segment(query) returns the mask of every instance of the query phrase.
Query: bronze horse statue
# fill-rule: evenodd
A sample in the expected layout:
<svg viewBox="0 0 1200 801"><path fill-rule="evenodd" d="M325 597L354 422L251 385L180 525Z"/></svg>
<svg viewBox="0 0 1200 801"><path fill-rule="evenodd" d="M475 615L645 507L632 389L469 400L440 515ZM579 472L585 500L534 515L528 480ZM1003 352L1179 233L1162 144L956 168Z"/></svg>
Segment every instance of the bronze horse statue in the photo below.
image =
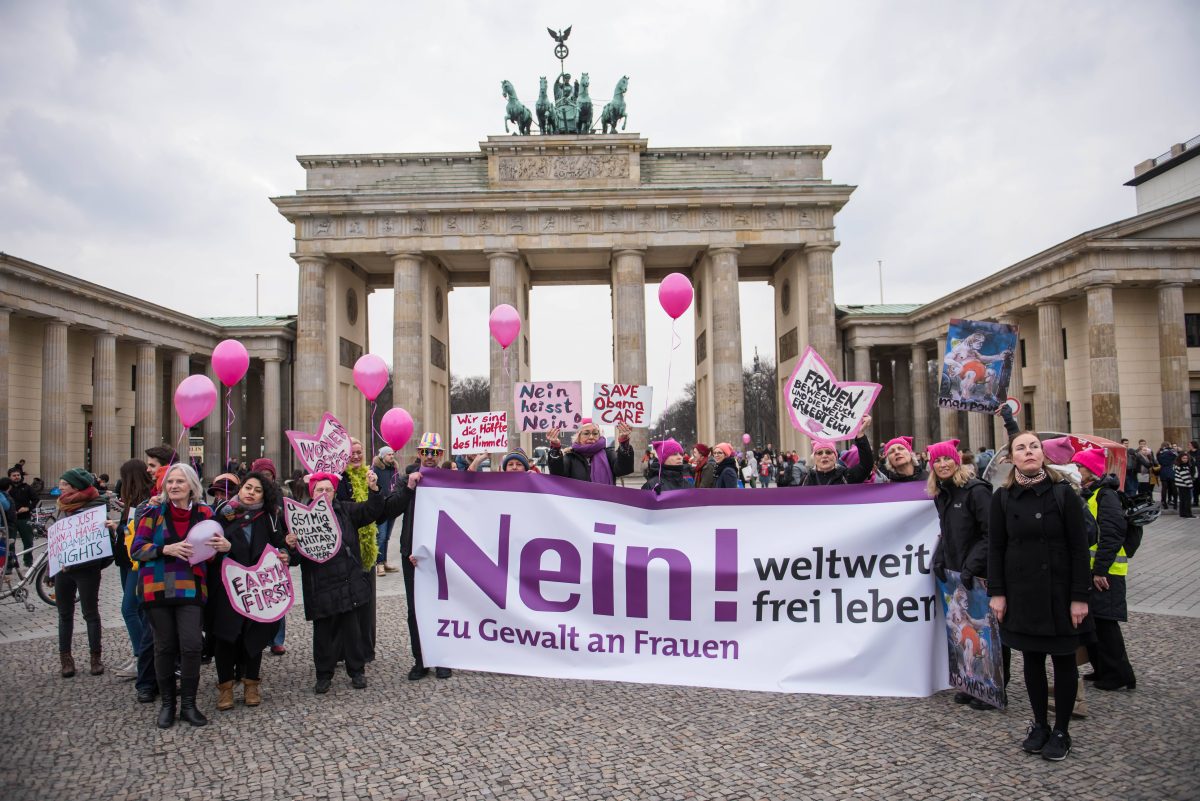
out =
<svg viewBox="0 0 1200 801"><path fill-rule="evenodd" d="M532 115L528 108L520 102L512 85L508 80L502 80L502 96L507 98L505 125L505 131L509 132L508 123L511 121L516 124L518 130L513 135L529 135L532 124Z"/></svg>
<svg viewBox="0 0 1200 801"><path fill-rule="evenodd" d="M576 99L579 107L576 134L587 134L591 133L593 113L593 105L588 91L589 83L589 75L585 71L580 77L578 95Z"/></svg>
<svg viewBox="0 0 1200 801"><path fill-rule="evenodd" d="M617 122L621 120L621 130L624 131L627 119L624 95L628 86L628 76L622 76L615 87L613 99L604 107L601 117L601 122L603 127L602 131L605 135L610 132L617 133Z"/></svg>
<svg viewBox="0 0 1200 801"><path fill-rule="evenodd" d="M543 76L539 78L539 95L535 106L539 130L544 134L554 133L554 116L552 112L552 105L548 99L547 78Z"/></svg>

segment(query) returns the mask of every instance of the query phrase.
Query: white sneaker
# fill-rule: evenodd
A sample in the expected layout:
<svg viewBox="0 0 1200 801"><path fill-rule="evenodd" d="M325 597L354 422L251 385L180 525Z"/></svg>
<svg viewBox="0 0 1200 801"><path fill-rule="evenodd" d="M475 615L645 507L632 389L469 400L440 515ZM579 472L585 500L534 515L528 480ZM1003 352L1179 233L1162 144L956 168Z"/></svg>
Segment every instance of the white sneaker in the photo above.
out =
<svg viewBox="0 0 1200 801"><path fill-rule="evenodd" d="M119 678L128 680L137 678L137 658L132 658L120 668L116 671L115 675Z"/></svg>

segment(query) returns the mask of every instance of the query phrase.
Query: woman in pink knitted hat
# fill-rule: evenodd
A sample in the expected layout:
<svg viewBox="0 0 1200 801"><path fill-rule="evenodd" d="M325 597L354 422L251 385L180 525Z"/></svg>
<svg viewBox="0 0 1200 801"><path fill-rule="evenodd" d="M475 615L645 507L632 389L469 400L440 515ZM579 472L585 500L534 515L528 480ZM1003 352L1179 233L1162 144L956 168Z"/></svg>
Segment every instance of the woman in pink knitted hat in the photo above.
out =
<svg viewBox="0 0 1200 801"><path fill-rule="evenodd" d="M665 490L687 489L691 487L690 483L686 480L682 446L674 439L652 442L651 446L655 452L660 469L645 482L641 489L652 490L658 495Z"/></svg>
<svg viewBox="0 0 1200 801"><path fill-rule="evenodd" d="M859 463L851 467L846 467L838 463L836 447L832 441L817 439L813 439L813 466L805 476L801 486L824 486L834 484L860 484L865 482L870 475L874 460L869 441L865 435L861 435L853 441L859 455ZM864 415L863 429L870 425L871 415Z"/></svg>
<svg viewBox="0 0 1200 801"><path fill-rule="evenodd" d="M878 472L889 482L902 482L925 481L927 477L927 471L918 464L913 451L913 438L909 436L899 436L886 443L884 450L884 457L878 468Z"/></svg>

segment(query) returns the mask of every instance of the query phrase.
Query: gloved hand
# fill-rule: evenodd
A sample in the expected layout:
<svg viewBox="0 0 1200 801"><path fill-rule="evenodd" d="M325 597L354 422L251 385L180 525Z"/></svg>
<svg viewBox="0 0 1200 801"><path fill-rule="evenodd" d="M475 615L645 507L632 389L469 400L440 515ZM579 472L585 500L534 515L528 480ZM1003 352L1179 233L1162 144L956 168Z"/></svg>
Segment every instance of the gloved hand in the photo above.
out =
<svg viewBox="0 0 1200 801"><path fill-rule="evenodd" d="M960 573L960 579L963 587L969 591L972 590L974 582L974 576L965 566Z"/></svg>
<svg viewBox="0 0 1200 801"><path fill-rule="evenodd" d="M933 568L933 572L937 579L944 583L947 581L947 578L944 566L940 565L935 565Z"/></svg>
<svg viewBox="0 0 1200 801"><path fill-rule="evenodd" d="M999 412L1005 422L1010 424L1013 420L1013 413L1011 407L1006 403L999 407Z"/></svg>

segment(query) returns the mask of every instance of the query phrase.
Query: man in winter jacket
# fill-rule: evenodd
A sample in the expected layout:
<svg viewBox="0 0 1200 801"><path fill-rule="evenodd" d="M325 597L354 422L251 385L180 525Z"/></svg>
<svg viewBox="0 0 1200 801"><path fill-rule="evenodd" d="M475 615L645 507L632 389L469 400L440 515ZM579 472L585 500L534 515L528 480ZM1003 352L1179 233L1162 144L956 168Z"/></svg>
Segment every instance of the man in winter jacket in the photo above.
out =
<svg viewBox="0 0 1200 801"><path fill-rule="evenodd" d="M16 464L9 470L8 475L11 485L9 491L13 512L10 517L22 543L22 550L26 551L23 559L26 569L32 565L33 554L31 550L33 545L32 514L37 505L37 497L24 479L25 475L21 464ZM7 565L7 571L12 572L16 566L16 560L10 556Z"/></svg>

